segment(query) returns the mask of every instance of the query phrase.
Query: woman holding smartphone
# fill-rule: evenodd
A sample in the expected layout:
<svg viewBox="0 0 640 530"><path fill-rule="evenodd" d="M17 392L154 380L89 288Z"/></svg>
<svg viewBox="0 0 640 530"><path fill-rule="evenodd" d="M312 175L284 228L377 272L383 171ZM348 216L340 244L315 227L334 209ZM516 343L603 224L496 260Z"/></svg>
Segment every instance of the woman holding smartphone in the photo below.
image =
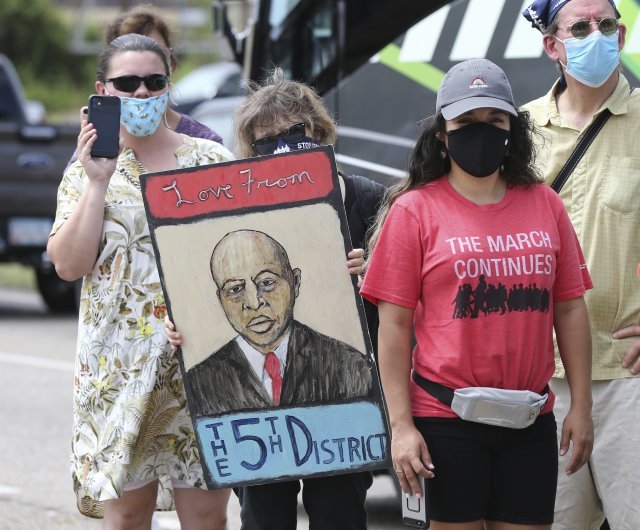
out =
<svg viewBox="0 0 640 530"><path fill-rule="evenodd" d="M564 423L560 451L564 454L573 442L573 454L566 473L573 473L587 461L593 444L590 383L590 334L583 293L592 286L576 236L559 197L541 182L532 166L534 156L528 115L515 109L511 88L503 71L489 60L473 59L456 65L447 73L438 92L436 115L428 120L413 152L407 177L389 191L369 243L371 253L361 293L379 306L379 365L392 428L391 452L395 470L404 491L423 495L416 476L429 477L426 487L432 529L484 530L550 529L553 520L557 470L556 426L552 411L553 397L547 386L554 370L553 328L571 388L571 411ZM411 354L412 328L418 343Z"/></svg>
<svg viewBox="0 0 640 530"><path fill-rule="evenodd" d="M121 100L120 153L116 159L90 157L98 133L84 118L77 144L78 160L68 168L59 187L57 213L47 249L61 279L74 280L83 276L74 395L74 430L72 444L72 475L80 512L91 517L104 517L103 528L122 530L149 528L155 509L174 509L174 501L183 530L225 529L229 490L206 491L177 359L167 345L162 318L166 312L142 200L139 177L143 173L168 170L232 160L232 154L218 143L175 133L165 123L171 67L167 55L152 38L129 33L114 40L99 54L96 87L98 95L118 96Z"/></svg>
<svg viewBox="0 0 640 530"><path fill-rule="evenodd" d="M168 24L151 4L143 4L123 13L111 22L105 30L105 46L121 35L132 33L149 36L156 41L168 56L172 74L178 66L174 47L172 43L172 31ZM163 117L166 126L178 133L185 134L192 137L208 139L222 144L223 140L216 132L187 115L182 114L171 108L170 103ZM67 168L77 160L77 153L75 150L68 163Z"/></svg>

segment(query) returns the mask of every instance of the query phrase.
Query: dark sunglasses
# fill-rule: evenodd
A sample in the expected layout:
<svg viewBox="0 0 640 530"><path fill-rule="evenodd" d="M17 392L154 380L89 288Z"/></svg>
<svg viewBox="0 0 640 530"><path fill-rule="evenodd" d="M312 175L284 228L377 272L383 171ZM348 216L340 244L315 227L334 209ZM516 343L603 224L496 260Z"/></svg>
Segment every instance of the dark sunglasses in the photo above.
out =
<svg viewBox="0 0 640 530"><path fill-rule="evenodd" d="M566 28L574 38L583 39L589 35L592 21L590 20L581 20L573 23ZM619 23L617 19L612 17L608 17L600 20L595 20L599 30L604 36L611 36L619 29Z"/></svg>
<svg viewBox="0 0 640 530"><path fill-rule="evenodd" d="M282 139L289 144L299 142L306 135L306 127L305 123L297 123L275 135L271 135L255 140L251 145L252 148L257 154L262 155L271 154L276 148L278 139Z"/></svg>
<svg viewBox="0 0 640 530"><path fill-rule="evenodd" d="M153 91L158 91L164 89L168 84L168 76L161 74L152 74L142 77L134 75L128 75L107 79L106 82L111 82L118 91L131 93L136 91L143 81L148 90Z"/></svg>

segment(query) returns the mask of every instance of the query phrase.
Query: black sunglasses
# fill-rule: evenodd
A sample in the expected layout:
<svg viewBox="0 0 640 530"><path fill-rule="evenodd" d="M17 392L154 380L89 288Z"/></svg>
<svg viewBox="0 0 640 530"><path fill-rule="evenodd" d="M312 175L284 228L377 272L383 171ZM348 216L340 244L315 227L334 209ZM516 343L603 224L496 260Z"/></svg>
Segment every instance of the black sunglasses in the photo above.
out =
<svg viewBox="0 0 640 530"><path fill-rule="evenodd" d="M271 135L255 140L251 145L252 148L257 154L262 155L271 154L275 149L279 138L290 144L298 142L306 135L306 123L297 123L275 135Z"/></svg>
<svg viewBox="0 0 640 530"><path fill-rule="evenodd" d="M158 91L164 89L168 83L168 76L161 74L152 74L142 77L134 75L128 75L107 79L106 82L111 82L118 91L131 93L136 91L143 81L148 90L153 91Z"/></svg>
<svg viewBox="0 0 640 530"><path fill-rule="evenodd" d="M573 23L565 29L575 38L582 39L589 35L592 21L590 20L580 20ZM607 17L596 21L599 31L606 36L611 36L619 29L619 23L617 19L612 17Z"/></svg>

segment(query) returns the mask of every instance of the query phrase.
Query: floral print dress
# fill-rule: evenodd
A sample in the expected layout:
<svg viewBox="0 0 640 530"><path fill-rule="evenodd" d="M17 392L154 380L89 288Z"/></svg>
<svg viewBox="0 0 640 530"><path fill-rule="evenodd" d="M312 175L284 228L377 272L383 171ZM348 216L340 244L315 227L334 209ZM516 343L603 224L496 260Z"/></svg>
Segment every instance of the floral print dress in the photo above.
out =
<svg viewBox="0 0 640 530"><path fill-rule="evenodd" d="M139 175L146 172L131 149L125 149L118 159L116 171L111 179L106 196L103 232L98 256L93 271L84 278L81 297L73 401L74 416L71 463L73 482L80 512L91 517L103 517L102 501L120 497L126 484L160 479L157 509L173 509L171 479L196 487L205 487L195 438L177 358L167 343L163 320L166 310L140 190ZM176 152L178 167L185 168L230 160L234 157L226 148L214 142L183 136L183 142ZM80 163L75 162L66 172L59 188L57 210L52 235L60 228L73 212L88 180Z"/></svg>

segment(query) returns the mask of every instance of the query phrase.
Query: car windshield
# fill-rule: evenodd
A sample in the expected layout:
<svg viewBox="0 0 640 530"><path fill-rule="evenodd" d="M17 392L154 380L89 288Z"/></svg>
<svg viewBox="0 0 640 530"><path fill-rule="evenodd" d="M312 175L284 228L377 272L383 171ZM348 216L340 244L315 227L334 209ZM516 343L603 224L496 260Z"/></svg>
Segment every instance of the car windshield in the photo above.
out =
<svg viewBox="0 0 640 530"><path fill-rule="evenodd" d="M241 93L240 89L241 69L238 64L229 62L230 63L215 63L198 67L178 81L172 89L172 97L177 103L199 100L204 100L222 96L237 95Z"/></svg>

